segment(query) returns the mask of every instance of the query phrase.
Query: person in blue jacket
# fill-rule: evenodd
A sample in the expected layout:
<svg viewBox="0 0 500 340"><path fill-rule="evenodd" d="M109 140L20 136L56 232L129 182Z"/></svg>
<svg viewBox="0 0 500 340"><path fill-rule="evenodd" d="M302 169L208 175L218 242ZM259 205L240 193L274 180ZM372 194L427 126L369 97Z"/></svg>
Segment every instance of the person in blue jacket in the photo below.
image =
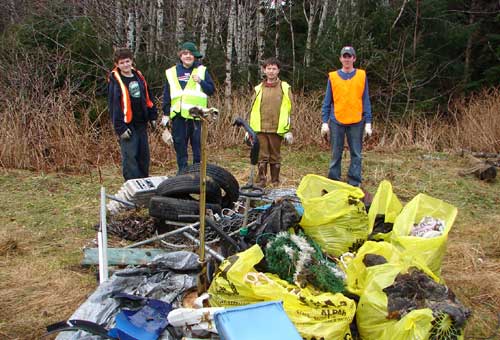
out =
<svg viewBox="0 0 500 340"><path fill-rule="evenodd" d="M362 179L361 175L362 169L362 150L363 130L369 137L372 133L372 116L366 72L353 66L356 60L356 52L352 46L344 46L341 51L339 59L342 65L341 69L329 73L325 95L322 108L322 119L321 134L325 139L330 133L330 141L332 152L332 157L329 167L328 178L340 181L341 177L341 163L345 137L347 137L351 159L347 177L347 183L356 186L360 186Z"/></svg>
<svg viewBox="0 0 500 340"><path fill-rule="evenodd" d="M157 110L147 83L141 72L133 67L133 54L129 49L121 48L115 51L114 62L115 67L109 75L108 94L108 106L114 129L119 138L122 161L122 173L125 180L149 177L150 154L148 140L147 127L149 122L152 128L156 128Z"/></svg>
<svg viewBox="0 0 500 340"><path fill-rule="evenodd" d="M163 126L171 128L178 169L178 174L188 166L188 144L191 144L193 159L193 164L199 163L201 159L201 124L199 119L194 119L189 113L189 109L195 106L207 108L207 99L215 92L215 86L212 79L209 74L207 68L197 60L203 57L197 49L195 44L191 42L186 42L182 44L178 53L179 61L178 63L165 71L166 78L163 95L163 115L161 123Z"/></svg>

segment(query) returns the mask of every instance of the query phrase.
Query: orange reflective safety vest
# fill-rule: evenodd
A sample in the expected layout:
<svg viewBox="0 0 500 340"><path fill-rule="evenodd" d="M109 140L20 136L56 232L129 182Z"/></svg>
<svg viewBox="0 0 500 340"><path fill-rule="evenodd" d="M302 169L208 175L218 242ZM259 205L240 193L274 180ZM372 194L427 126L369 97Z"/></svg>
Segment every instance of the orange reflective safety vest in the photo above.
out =
<svg viewBox="0 0 500 340"><path fill-rule="evenodd" d="M342 79L337 71L331 72L329 74L334 106L334 114L337 121L342 124L352 124L359 123L363 117L363 107L362 98L365 87L366 78L366 74L364 70L356 69L356 73L353 78L346 80Z"/></svg>
<svg viewBox="0 0 500 340"><path fill-rule="evenodd" d="M121 78L120 73L116 66L111 73L118 83L120 87L122 95L121 102L121 107L124 114L124 122L128 124L132 121L132 117L133 115L130 97L128 90ZM150 99L149 95L148 86L146 81L144 77L140 71L133 68L131 69L136 72L137 76L141 79L145 86L146 104L147 108L153 108L153 103Z"/></svg>

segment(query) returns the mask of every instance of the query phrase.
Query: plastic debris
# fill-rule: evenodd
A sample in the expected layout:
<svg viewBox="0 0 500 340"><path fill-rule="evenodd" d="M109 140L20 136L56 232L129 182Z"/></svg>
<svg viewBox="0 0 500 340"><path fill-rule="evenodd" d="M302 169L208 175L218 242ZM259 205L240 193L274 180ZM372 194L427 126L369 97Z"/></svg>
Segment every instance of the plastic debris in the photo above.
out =
<svg viewBox="0 0 500 340"><path fill-rule="evenodd" d="M157 177L152 177L137 179L133 179L126 181L114 196L118 199L132 203L139 207L144 207L148 205L150 198L156 194L156 189L161 182L168 178L167 176L155 176ZM111 199L107 205L107 209L111 214L115 214L122 210L129 208L123 203Z"/></svg>
<svg viewBox="0 0 500 340"><path fill-rule="evenodd" d="M445 229L445 223L443 220L439 219L429 216L424 216L421 221L417 224L415 224L410 232L410 236L413 236L425 238L431 238L436 237L442 235Z"/></svg>

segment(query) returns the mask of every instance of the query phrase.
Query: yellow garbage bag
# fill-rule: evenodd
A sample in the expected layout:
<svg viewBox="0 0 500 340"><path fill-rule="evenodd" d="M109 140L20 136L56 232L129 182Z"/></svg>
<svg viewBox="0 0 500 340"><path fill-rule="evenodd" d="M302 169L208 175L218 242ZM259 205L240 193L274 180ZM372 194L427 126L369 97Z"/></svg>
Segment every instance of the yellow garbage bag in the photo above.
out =
<svg viewBox="0 0 500 340"><path fill-rule="evenodd" d="M424 194L418 194L406 205L398 216L395 221L391 238L391 242L399 247L404 248L405 250L422 258L430 269L438 276L440 276L442 260L446 252L447 238L457 214L457 208L454 206L443 201ZM409 235L414 225L419 223L426 215L438 219L443 220L445 224L445 228L441 236L430 238L426 238Z"/></svg>
<svg viewBox="0 0 500 340"><path fill-rule="evenodd" d="M398 215L402 211L403 206L397 197L393 192L391 183L384 179L379 185L376 193L372 201L368 215L368 220L369 230L372 235L369 237L378 240L382 240L389 241L391 236L392 232L386 233L377 233L373 235L373 230L376 218L379 215L384 215L384 223L393 223Z"/></svg>
<svg viewBox="0 0 500 340"><path fill-rule="evenodd" d="M361 189L342 182L331 180L325 177L309 174L302 179L297 189L297 195L301 200L304 210L300 223L306 234L312 238L326 252L331 255L338 256L348 251L356 251L366 240L369 234L368 225L368 218L364 204L361 200L365 195Z"/></svg>
<svg viewBox="0 0 500 340"><path fill-rule="evenodd" d="M397 247L387 242L382 242L366 241L363 245L357 252L355 257L350 261L345 269L346 277L346 287L348 291L356 295L361 296L366 284L368 269L364 263L365 256L368 254L378 255L384 257L387 261L387 263L394 263L402 265L417 265L417 267L422 269L428 276L435 277L431 270L427 268L424 262L410 253L398 251Z"/></svg>
<svg viewBox="0 0 500 340"><path fill-rule="evenodd" d="M359 333L363 340L405 340L409 339L420 340L429 340L430 334L434 318L432 310L428 308L416 309L408 313L400 319L388 319L388 298L382 289L391 286L399 273L407 273L410 267L416 267L424 272L431 277L434 281L438 282L438 277L432 274L429 268L409 261L406 263L388 263L366 268L366 285L359 300L356 313L356 320ZM458 338L463 340L463 334Z"/></svg>
<svg viewBox="0 0 500 340"><path fill-rule="evenodd" d="M282 300L284 308L288 316L304 339L349 339L351 335L349 326L355 315L355 302L341 294L321 293L307 287L301 288L282 280L275 274L257 272L252 267L261 260L263 255L261 249L257 244L245 251L239 253L223 262L209 288L211 306L232 307L235 303L247 304L247 300L260 301L267 301ZM247 273L242 268L248 268ZM237 292L238 297L233 292Z"/></svg>
<svg viewBox="0 0 500 340"><path fill-rule="evenodd" d="M241 306L263 301L265 300L254 295L252 285L244 281L246 274L250 272L255 272L254 266L262 260L264 255L260 247L253 246L245 251L231 256L221 263L216 273L208 290L210 297L210 302L211 306L218 307L218 306L231 307Z"/></svg>

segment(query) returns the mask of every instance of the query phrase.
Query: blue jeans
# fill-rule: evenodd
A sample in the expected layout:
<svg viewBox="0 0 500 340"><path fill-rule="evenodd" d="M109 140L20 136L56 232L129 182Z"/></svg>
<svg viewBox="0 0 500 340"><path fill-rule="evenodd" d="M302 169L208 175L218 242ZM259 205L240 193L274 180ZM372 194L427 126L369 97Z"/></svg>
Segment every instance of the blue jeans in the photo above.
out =
<svg viewBox="0 0 500 340"><path fill-rule="evenodd" d="M172 119L172 135L174 143L174 148L176 152L176 157L178 168L178 173L179 173L188 166L188 143L192 144L191 145L193 156L193 164L200 163L201 157L201 122L198 120L186 119L178 115Z"/></svg>
<svg viewBox="0 0 500 340"><path fill-rule="evenodd" d="M132 124L128 127L132 132L130 140L119 139L122 161L122 171L125 181L132 179L149 177L150 154L148 140L147 129L147 125L145 124L138 126Z"/></svg>
<svg viewBox="0 0 500 340"><path fill-rule="evenodd" d="M332 158L329 168L328 178L335 180L340 181L341 177L341 165L345 136L347 137L350 153L350 163L347 180L348 184L355 186L359 186L362 180L361 174L362 168L362 142L364 125L364 121L356 124L348 125L340 125L334 122L330 121L329 125L331 138Z"/></svg>

